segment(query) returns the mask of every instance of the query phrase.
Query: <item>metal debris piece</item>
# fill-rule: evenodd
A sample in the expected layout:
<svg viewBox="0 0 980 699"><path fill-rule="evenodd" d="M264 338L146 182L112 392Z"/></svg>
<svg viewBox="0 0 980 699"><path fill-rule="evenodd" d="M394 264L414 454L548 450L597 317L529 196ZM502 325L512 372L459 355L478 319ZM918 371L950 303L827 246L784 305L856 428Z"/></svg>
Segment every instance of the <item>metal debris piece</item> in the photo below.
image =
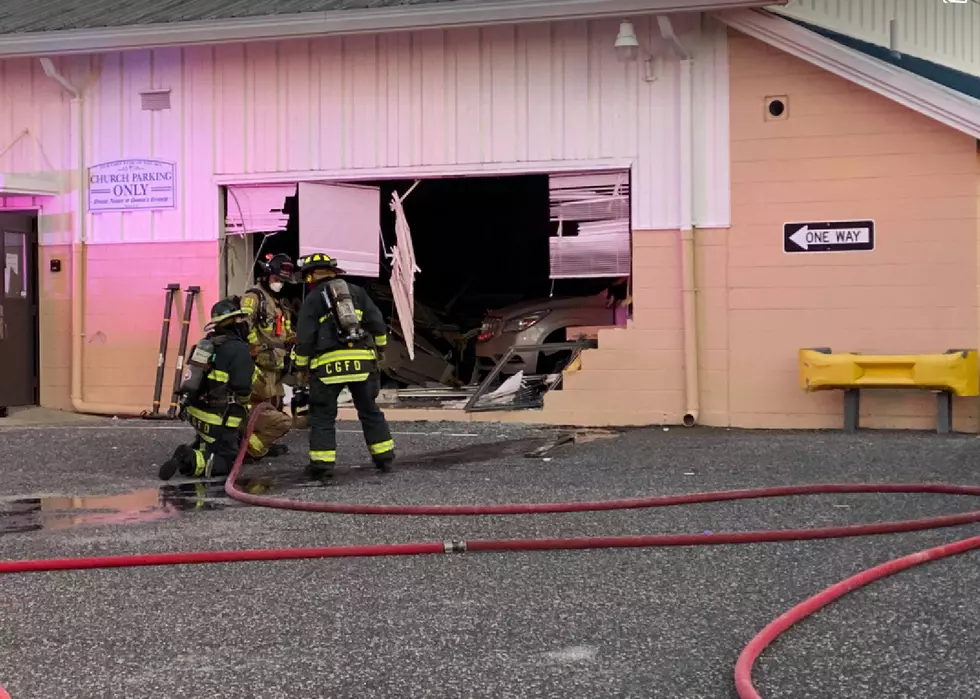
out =
<svg viewBox="0 0 980 699"><path fill-rule="evenodd" d="M555 439L524 454L525 458L541 458L546 456L556 449L561 446L575 442L575 435L571 433L559 434Z"/></svg>
<svg viewBox="0 0 980 699"><path fill-rule="evenodd" d="M614 430L592 429L578 430L574 435L575 444L583 444L604 439L611 439L620 436L621 432Z"/></svg>
<svg viewBox="0 0 980 699"><path fill-rule="evenodd" d="M561 385L563 376L561 372L578 358L583 350L597 347L597 340L582 339L577 341L512 346L501 358L490 373L484 380L465 408L467 412L538 409L543 407L545 394ZM494 391L491 387L515 353L546 350L554 351L571 350L571 354L563 366L557 367L558 373L542 375L527 375L520 371L501 383Z"/></svg>

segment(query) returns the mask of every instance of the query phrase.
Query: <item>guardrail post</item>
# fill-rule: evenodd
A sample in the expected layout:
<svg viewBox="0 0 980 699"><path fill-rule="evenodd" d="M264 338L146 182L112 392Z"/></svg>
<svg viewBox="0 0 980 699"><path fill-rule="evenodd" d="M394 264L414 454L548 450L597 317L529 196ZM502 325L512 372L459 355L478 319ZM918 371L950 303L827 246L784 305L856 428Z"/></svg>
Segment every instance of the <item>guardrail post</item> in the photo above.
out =
<svg viewBox="0 0 980 699"><path fill-rule="evenodd" d="M859 427L860 409L860 389L848 389L844 391L844 432L853 433L857 431Z"/></svg>
<svg viewBox="0 0 980 699"><path fill-rule="evenodd" d="M936 430L938 434L949 434L952 430L953 408L953 396L952 392L946 391L939 391L937 394L937 426Z"/></svg>

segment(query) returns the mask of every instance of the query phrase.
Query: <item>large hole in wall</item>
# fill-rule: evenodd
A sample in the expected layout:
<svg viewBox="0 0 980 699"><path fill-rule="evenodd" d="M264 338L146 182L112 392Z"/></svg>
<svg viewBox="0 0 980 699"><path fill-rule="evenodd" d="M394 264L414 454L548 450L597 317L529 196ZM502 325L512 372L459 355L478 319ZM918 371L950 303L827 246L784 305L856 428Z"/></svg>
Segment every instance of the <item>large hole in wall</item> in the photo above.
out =
<svg viewBox="0 0 980 699"><path fill-rule="evenodd" d="M480 380L495 365L510 340L479 338L489 314L513 325L519 318L539 326L540 341L564 341L569 327L614 325L617 321L616 304L628 294L628 263L611 274L586 269L586 277L556 278L552 238L559 233L549 175L513 176L358 182L355 186L377 188L379 239L377 277L348 274L346 278L367 288L389 321L392 342L404 341L391 287L393 261L389 256L397 243L396 214L392 209L392 194L403 197L402 206L419 272L414 278L414 361L403 355L404 370L388 372L387 386L460 385ZM305 231L312 230L303 219L301 198L314 192L311 186L285 199L282 212L284 229L274 234L247 233L253 258L283 252L297 259ZM539 355L507 369L502 373L548 371L561 357ZM560 232L567 238L579 236L579 223L573 220L562 223ZM297 308L304 292L303 286L286 287ZM321 250L336 257L344 265L343 254L333 249ZM228 287L231 293L243 293L245 284L238 289ZM343 226L342 218L330 223L334 228ZM229 275L239 281L242 275Z"/></svg>

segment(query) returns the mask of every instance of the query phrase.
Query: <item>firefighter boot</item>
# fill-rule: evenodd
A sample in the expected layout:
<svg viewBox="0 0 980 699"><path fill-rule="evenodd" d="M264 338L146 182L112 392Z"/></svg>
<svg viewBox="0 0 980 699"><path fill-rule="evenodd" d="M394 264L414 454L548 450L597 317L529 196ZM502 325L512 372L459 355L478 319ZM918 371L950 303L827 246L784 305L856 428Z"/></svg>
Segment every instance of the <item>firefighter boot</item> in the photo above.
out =
<svg viewBox="0 0 980 699"><path fill-rule="evenodd" d="M321 481L334 479L334 463L311 461L307 466L305 470L306 476L312 480L319 480Z"/></svg>
<svg viewBox="0 0 980 699"><path fill-rule="evenodd" d="M197 462L197 453L190 445L179 445L175 450L170 458L160 466L158 473L160 479L165 481L169 480L179 471L182 476L188 477L193 476Z"/></svg>
<svg viewBox="0 0 980 699"><path fill-rule="evenodd" d="M380 471L386 473L390 472L393 467L393 463L395 459L395 455L394 451L389 451L382 454L377 455L373 457L373 461L376 468Z"/></svg>

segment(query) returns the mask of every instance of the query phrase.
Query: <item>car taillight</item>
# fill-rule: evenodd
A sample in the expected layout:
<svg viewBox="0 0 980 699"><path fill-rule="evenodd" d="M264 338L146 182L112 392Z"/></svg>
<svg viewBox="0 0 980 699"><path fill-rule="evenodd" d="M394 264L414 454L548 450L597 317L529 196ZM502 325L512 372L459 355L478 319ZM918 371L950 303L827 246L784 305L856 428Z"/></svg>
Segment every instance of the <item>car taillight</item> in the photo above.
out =
<svg viewBox="0 0 980 699"><path fill-rule="evenodd" d="M498 323L494 318L486 318L481 325L480 332L477 337L477 342L485 342L490 340L496 335Z"/></svg>

